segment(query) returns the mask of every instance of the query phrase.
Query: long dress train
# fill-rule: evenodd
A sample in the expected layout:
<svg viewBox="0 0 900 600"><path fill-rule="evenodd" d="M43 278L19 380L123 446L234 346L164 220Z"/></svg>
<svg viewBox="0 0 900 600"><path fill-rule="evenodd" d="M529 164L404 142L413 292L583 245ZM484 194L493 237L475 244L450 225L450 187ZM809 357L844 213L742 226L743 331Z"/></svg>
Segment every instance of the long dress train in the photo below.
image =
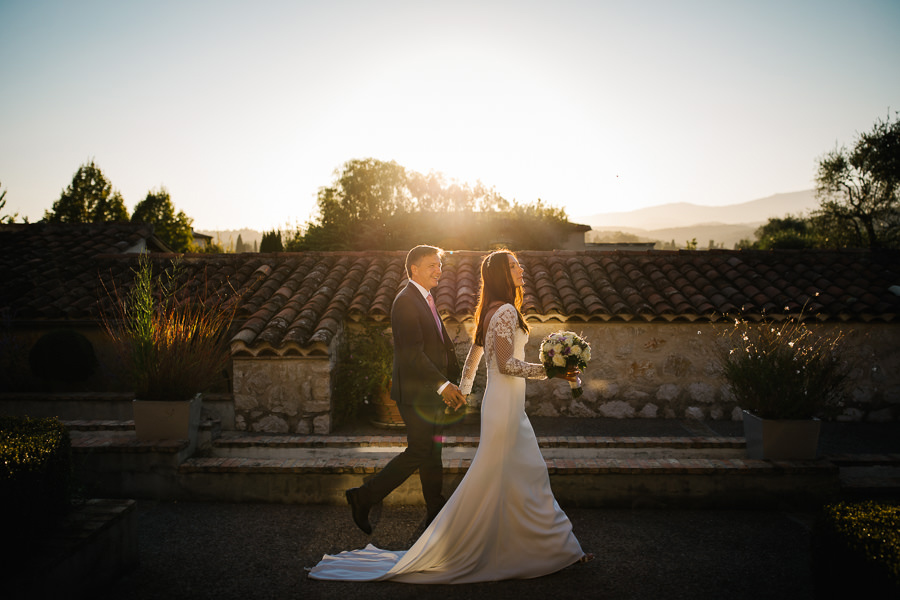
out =
<svg viewBox="0 0 900 600"><path fill-rule="evenodd" d="M543 366L523 361L527 336L517 325L517 316L513 305L505 304L495 312L488 327L484 348L473 345L467 358L460 387L464 394L469 393L481 356L485 354L487 385L482 404L480 443L466 475L441 511L408 551L388 551L369 545L363 549L325 556L308 574L315 579L353 581L390 580L411 583L465 583L536 577L555 572L578 561L584 554L572 531L572 525L553 497L546 466L531 425L525 413L525 378L545 378Z"/></svg>

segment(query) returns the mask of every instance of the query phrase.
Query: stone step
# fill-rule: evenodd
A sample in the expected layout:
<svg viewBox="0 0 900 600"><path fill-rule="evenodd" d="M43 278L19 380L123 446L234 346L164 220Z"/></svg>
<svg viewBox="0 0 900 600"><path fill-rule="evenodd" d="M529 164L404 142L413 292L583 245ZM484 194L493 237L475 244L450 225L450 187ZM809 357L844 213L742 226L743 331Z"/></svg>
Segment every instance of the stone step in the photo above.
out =
<svg viewBox="0 0 900 600"><path fill-rule="evenodd" d="M900 466L900 454L892 453L887 454L833 454L828 457L831 462L842 467L890 466L893 465Z"/></svg>
<svg viewBox="0 0 900 600"><path fill-rule="evenodd" d="M558 499L578 506L663 506L749 508L784 505L811 505L848 494L893 493L900 477L900 454L841 455L810 461L767 461L747 459L743 437L538 436L538 440ZM392 456L406 448L405 435L332 436L240 433L227 432L197 453L191 452L186 441L138 441L131 429L89 424L72 431L72 444L82 475L93 495L176 500L244 501L319 504L344 504L343 492L385 467ZM446 436L444 454L445 481L451 492L468 470L478 443L477 436ZM418 478L413 476L387 499L388 504L418 504L422 502Z"/></svg>
<svg viewBox="0 0 900 600"><path fill-rule="evenodd" d="M76 420L62 420L63 425L68 429L70 433L95 432L105 431L112 432L123 432L134 431L134 423L133 419L129 420L78 419ZM221 430L221 422L217 419L206 418L208 419L202 419L199 426L201 430Z"/></svg>
<svg viewBox="0 0 900 600"><path fill-rule="evenodd" d="M876 498L881 499L885 498L900 499L900 460L890 463L872 464L840 467L840 478L842 491L845 496L852 499L861 498Z"/></svg>
<svg viewBox="0 0 900 600"><path fill-rule="evenodd" d="M562 503L589 507L638 506L761 508L784 504L800 506L812 505L839 492L838 468L827 461L767 461L740 459L545 458L556 498ZM194 457L182 463L178 470L181 489L192 497L239 502L256 501L320 504L344 504L344 490L359 485L368 477L384 468L390 458L356 457L269 459L210 457ZM444 457L445 494L452 493L472 463L469 458L450 458ZM418 477L412 477L385 499L387 504L422 504Z"/></svg>
<svg viewBox="0 0 900 600"><path fill-rule="evenodd" d="M97 420L79 419L77 420L63 420L62 423L70 432L105 431L134 431L134 420Z"/></svg>
<svg viewBox="0 0 900 600"><path fill-rule="evenodd" d="M252 434L230 432L213 441L210 455L217 458L276 459L348 458L388 458L406 449L406 437L402 435L358 436L339 436ZM744 438L713 437L646 437L566 436L537 436L544 458L738 458L746 456ZM472 459L479 442L478 436L445 436L443 454L445 459Z"/></svg>

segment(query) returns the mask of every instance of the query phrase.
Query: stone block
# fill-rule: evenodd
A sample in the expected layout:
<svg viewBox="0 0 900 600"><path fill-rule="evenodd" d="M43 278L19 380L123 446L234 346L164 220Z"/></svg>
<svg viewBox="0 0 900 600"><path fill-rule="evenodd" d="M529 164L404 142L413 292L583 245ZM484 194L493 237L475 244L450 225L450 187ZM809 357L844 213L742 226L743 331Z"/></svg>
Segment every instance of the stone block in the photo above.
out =
<svg viewBox="0 0 900 600"><path fill-rule="evenodd" d="M656 399L663 401L671 401L677 398L680 392L679 386L670 383L661 385L657 390Z"/></svg>
<svg viewBox="0 0 900 600"><path fill-rule="evenodd" d="M290 430L287 423L283 418L273 415L267 415L251 425L251 429L256 432L275 433L286 433Z"/></svg>
<svg viewBox="0 0 900 600"><path fill-rule="evenodd" d="M690 419L699 420L703 420L705 415L703 409L699 407L688 407L685 411L685 418Z"/></svg>
<svg viewBox="0 0 900 600"><path fill-rule="evenodd" d="M604 404L599 407L599 410L603 417L622 418L628 418L633 417L635 412L633 407L626 402L620 401L613 401Z"/></svg>
<svg viewBox="0 0 900 600"><path fill-rule="evenodd" d="M589 408L583 403L577 400L573 399L568 409L569 414L574 417L583 417L587 418L596 417L596 413Z"/></svg>
<svg viewBox="0 0 900 600"><path fill-rule="evenodd" d="M872 412L867 415L866 420L872 422L892 422L894 419L893 412L892 408L888 407L883 409Z"/></svg>
<svg viewBox="0 0 900 600"><path fill-rule="evenodd" d="M706 383L698 382L688 385L688 391L691 398L694 401L706 404L711 404L715 399L715 395L712 387Z"/></svg>
<svg viewBox="0 0 900 600"><path fill-rule="evenodd" d="M330 433L331 429L331 419L330 415L327 414L323 415L319 415L313 419L313 433L318 434L325 434Z"/></svg>
<svg viewBox="0 0 900 600"><path fill-rule="evenodd" d="M652 403L647 403L641 410L637 415L643 418L656 418L658 413L658 406Z"/></svg>

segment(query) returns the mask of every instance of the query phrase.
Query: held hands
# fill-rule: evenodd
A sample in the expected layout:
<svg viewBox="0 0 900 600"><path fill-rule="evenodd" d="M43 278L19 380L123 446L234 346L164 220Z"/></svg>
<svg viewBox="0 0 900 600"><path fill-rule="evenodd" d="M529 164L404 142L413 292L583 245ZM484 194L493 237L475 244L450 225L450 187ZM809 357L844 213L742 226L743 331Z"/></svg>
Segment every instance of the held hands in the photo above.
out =
<svg viewBox="0 0 900 600"><path fill-rule="evenodd" d="M441 393L444 402L451 410L455 411L466 405L466 397L462 394L457 386L451 382L444 389Z"/></svg>

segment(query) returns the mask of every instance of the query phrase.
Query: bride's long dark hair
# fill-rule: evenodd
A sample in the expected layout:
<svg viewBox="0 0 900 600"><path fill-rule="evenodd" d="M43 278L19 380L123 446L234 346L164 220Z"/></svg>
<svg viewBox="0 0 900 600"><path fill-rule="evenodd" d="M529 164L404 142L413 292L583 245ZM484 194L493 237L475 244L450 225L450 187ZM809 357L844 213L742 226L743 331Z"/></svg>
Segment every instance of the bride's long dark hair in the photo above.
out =
<svg viewBox="0 0 900 600"><path fill-rule="evenodd" d="M481 288L475 312L476 329L474 343L479 346L484 346L484 319L489 307L497 303L509 303L515 307L517 314L519 327L528 334L529 328L521 312L523 297L523 291L521 287L514 285L509 264L509 256L516 256L506 249L493 252L484 258L481 265Z"/></svg>

